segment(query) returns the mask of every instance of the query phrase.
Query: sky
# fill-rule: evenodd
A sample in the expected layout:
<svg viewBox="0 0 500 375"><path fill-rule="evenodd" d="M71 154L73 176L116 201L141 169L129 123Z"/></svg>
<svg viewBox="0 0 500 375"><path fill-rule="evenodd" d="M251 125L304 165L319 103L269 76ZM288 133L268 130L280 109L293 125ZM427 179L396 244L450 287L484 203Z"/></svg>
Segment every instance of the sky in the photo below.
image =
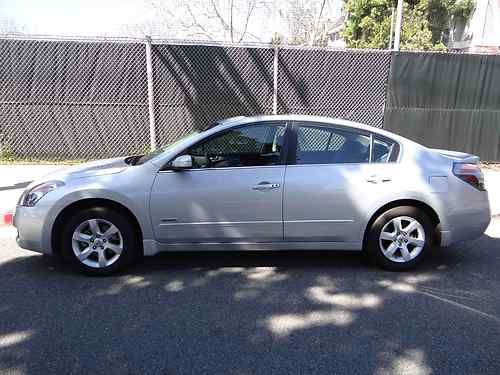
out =
<svg viewBox="0 0 500 375"><path fill-rule="evenodd" d="M138 24L152 16L152 11L143 1L131 0L6 0L0 0L0 18L6 18L12 20L19 26L24 26L27 33L34 34L65 35L87 35L91 36L103 33L111 33L125 24Z"/></svg>
<svg viewBox="0 0 500 375"><path fill-rule="evenodd" d="M189 16L184 9L183 14L179 4L188 2L198 15L199 19L204 26L208 19L203 20L203 16L208 8L208 0L0 0L0 34L15 28L24 34L60 36L137 36L161 34L168 30L168 38L182 38L186 32L175 32L175 26L160 24L158 14L158 6L164 10L168 8L168 16L164 16L164 22L174 22L170 19L177 17L177 21L189 21ZM270 5L254 12L248 27L249 32L261 37L262 41L269 42L274 31L282 32L286 28L283 24L283 18L272 17L275 8L280 8L282 16L287 14L287 6L292 0L260 0ZM340 5L342 0L327 0L327 10L324 14L331 16L340 12ZM318 8L323 0L293 0L299 3L308 4ZM235 0L235 4L239 4L240 8L244 10L248 7L247 0ZM240 14L238 21L239 27L244 21L244 15ZM222 5L230 1L217 0ZM273 18L273 22L269 22L269 17ZM228 39L226 35L222 37Z"/></svg>

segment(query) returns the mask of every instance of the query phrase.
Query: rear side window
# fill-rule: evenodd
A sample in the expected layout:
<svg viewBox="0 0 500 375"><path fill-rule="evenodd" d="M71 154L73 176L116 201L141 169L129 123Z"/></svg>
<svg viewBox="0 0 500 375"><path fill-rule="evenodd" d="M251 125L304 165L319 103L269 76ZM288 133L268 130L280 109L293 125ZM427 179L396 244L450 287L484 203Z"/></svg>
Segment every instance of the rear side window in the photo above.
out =
<svg viewBox="0 0 500 375"><path fill-rule="evenodd" d="M355 132L320 126L301 125L296 128L297 139L296 160L296 164L329 164L352 163L368 163L370 158L370 137L366 135Z"/></svg>

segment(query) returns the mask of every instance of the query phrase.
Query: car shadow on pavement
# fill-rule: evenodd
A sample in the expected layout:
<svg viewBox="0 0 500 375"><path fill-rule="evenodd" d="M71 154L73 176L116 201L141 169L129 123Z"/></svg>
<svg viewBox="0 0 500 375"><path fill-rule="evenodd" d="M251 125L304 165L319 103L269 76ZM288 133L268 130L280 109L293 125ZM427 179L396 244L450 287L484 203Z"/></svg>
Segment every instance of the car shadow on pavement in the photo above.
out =
<svg viewBox="0 0 500 375"><path fill-rule="evenodd" d="M55 373L269 374L322 373L498 373L500 369L498 353L498 335L500 331L500 274L500 238L485 235L479 239L438 251L423 262L417 270L400 273L379 270L364 262L359 254L350 252L207 252L163 254L146 260L125 274L109 277L87 277L73 273L57 262L47 261L38 255L15 258L0 264L0 371L30 374Z"/></svg>

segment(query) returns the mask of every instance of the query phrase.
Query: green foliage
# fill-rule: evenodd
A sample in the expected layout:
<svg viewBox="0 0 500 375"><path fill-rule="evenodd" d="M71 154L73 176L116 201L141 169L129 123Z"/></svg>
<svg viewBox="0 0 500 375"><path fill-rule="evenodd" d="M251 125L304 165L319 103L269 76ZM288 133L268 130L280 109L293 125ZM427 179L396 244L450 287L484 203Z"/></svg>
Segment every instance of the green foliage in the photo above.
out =
<svg viewBox="0 0 500 375"><path fill-rule="evenodd" d="M389 42L388 38L390 31L391 9L391 0L347 0L344 5L344 9L348 15L343 35L348 47L355 48L387 48Z"/></svg>
<svg viewBox="0 0 500 375"><path fill-rule="evenodd" d="M16 159L12 150L9 146L5 145L1 145L0 148L0 162L11 162Z"/></svg>
<svg viewBox="0 0 500 375"><path fill-rule="evenodd" d="M455 21L467 22L470 18L474 9L474 0L405 0L403 10L403 19L400 48L404 50L447 50L444 43L447 41L450 29ZM348 15L343 35L348 47L355 48L364 48L385 49L389 47L392 8L396 8L396 0L345 0L344 10Z"/></svg>

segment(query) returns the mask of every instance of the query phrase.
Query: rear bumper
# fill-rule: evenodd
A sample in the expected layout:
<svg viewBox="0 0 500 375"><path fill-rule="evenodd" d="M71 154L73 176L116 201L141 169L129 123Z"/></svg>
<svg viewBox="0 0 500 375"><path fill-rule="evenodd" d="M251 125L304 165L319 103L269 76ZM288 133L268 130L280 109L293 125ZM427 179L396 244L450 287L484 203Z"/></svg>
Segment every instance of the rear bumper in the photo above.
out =
<svg viewBox="0 0 500 375"><path fill-rule="evenodd" d="M491 222L491 213L488 200L487 198L481 201L476 201L474 207L465 208L459 212L455 211L453 215L447 217L447 229L441 231L441 246L446 247L461 241L472 240L481 237Z"/></svg>

